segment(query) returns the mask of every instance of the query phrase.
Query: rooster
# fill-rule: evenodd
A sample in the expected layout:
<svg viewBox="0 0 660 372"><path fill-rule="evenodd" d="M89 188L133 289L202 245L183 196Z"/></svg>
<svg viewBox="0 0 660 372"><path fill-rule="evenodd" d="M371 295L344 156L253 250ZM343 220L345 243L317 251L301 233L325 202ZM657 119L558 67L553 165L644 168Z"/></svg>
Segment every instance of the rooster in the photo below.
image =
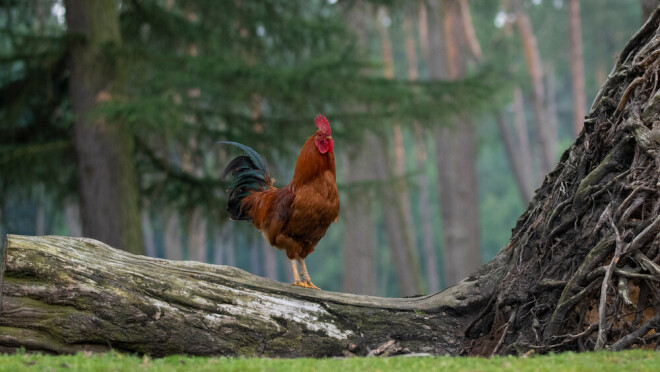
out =
<svg viewBox="0 0 660 372"><path fill-rule="evenodd" d="M324 116L320 114L314 119L317 130L304 144L297 159L292 181L285 187L277 188L273 186L273 178L267 173L263 159L256 151L249 147L235 142L219 142L239 147L246 155L235 158L225 168L222 179L231 173L234 179L227 191L229 194L227 208L232 220L251 220L273 247L284 250L290 261L294 279L293 285L307 288L320 289L311 282L304 260L314 249L316 245L325 234L331 223L337 220L339 212L339 199L336 184L335 162L333 150L334 142L331 136L330 124ZM297 263L300 263L301 275L298 274Z"/></svg>

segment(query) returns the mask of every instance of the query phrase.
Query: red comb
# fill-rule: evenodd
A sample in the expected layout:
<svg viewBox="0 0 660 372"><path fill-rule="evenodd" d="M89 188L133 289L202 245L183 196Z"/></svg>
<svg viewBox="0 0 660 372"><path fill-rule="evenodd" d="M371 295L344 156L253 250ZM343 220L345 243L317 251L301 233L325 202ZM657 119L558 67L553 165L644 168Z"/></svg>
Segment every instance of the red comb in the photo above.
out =
<svg viewBox="0 0 660 372"><path fill-rule="evenodd" d="M327 119L321 114L320 114L316 117L315 122L316 127L325 135L328 136L332 135L331 134L331 130L330 125Z"/></svg>

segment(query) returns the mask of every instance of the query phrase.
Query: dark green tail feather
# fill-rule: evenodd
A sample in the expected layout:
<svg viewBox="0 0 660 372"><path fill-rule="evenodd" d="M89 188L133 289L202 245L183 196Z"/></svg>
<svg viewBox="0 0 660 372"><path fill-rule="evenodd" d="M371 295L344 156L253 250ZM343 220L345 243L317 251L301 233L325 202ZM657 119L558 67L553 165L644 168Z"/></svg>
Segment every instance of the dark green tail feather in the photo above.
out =
<svg viewBox="0 0 660 372"><path fill-rule="evenodd" d="M224 143L238 147L247 154L235 158L228 164L223 173L222 178L223 180L230 172L234 178L234 180L227 190L229 192L227 210L233 220L249 220L252 218L246 214L241 205L241 201L252 191L261 191L271 187L271 179L266 171L263 159L254 149L236 142L221 141L217 143Z"/></svg>

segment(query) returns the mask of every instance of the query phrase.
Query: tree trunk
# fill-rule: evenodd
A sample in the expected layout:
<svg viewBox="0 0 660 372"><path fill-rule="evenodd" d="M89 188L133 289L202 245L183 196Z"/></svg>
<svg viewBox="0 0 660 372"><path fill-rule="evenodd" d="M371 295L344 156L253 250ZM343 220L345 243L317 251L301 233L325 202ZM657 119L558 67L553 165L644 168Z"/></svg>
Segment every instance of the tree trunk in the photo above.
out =
<svg viewBox="0 0 660 372"><path fill-rule="evenodd" d="M580 0L570 0L568 8L570 29L570 49L571 71L571 85L572 89L574 110L573 114L574 132L576 138L582 129L586 107L586 100L584 76L584 67L582 41L580 13Z"/></svg>
<svg viewBox="0 0 660 372"><path fill-rule="evenodd" d="M387 196L383 201L384 217L387 228L388 244L392 253L401 295L406 296L418 294L423 291L417 248L415 243L411 209L408 194L408 188L404 178L405 172L405 150L403 144L403 137L400 124L393 124L394 165L389 160L386 141L380 138L373 137L381 148L376 151L375 161L379 163L379 176L381 180L391 180L387 186ZM381 43L384 73L385 79L394 79L394 73L393 52L388 30L385 26L388 16L385 6L379 6L377 13L377 26Z"/></svg>
<svg viewBox="0 0 660 372"><path fill-rule="evenodd" d="M342 168L344 181L350 188L345 194L342 204L342 210L341 217L344 234L343 242L344 252L344 258L343 291L349 293L372 295L377 294L376 275L376 239L374 239L376 228L373 213L372 197L365 195L356 189L356 185L366 181L372 181L376 179L370 147L365 145L350 149L346 149ZM369 143L373 141L367 138L364 143ZM366 136L373 136L371 133Z"/></svg>
<svg viewBox="0 0 660 372"><path fill-rule="evenodd" d="M371 151L371 156L373 160L373 165L378 179L386 182L390 180L391 184L384 185L381 189L381 203L387 238L397 279L399 294L403 296L410 296L420 294L423 290L420 268L417 253L413 244L412 232L406 219L406 214L401 197L398 191L399 187L396 183L396 178L391 171L393 167L388 160L384 139L372 134L369 139L371 144L367 146Z"/></svg>
<svg viewBox="0 0 660 372"><path fill-rule="evenodd" d="M206 262L206 220L203 215L202 209L198 207L192 209L187 219L187 226L186 230L188 253L188 259L201 262Z"/></svg>
<svg viewBox="0 0 660 372"><path fill-rule="evenodd" d="M513 0L516 24L521 38L526 62L530 76L532 91L533 108L537 130L537 141L539 145L541 174L545 174L550 171L555 163L555 151L554 147L556 139L550 137L545 107L545 96L543 80L543 72L539 50L529 17L521 0Z"/></svg>
<svg viewBox="0 0 660 372"><path fill-rule="evenodd" d="M507 121L504 113L497 113L496 121L499 136L505 150L506 155L516 182L523 204L529 203L533 196L533 190L531 184L531 176L527 171L525 161L529 162L529 159L523 156L522 146L516 144L514 138L506 123Z"/></svg>
<svg viewBox="0 0 660 372"><path fill-rule="evenodd" d="M232 229L229 224L225 223L220 227L215 227L214 238L214 258L213 263L217 265L223 264L230 266L235 266L234 247L234 242Z"/></svg>
<svg viewBox="0 0 660 372"><path fill-rule="evenodd" d="M80 38L73 38L70 47L70 73L69 82L72 107L76 117L74 123L74 146L77 154L78 176L83 226L83 234L122 249L139 254L144 252L140 220L136 175L133 160L133 139L127 127L119 122L108 123L101 117L90 113L98 104L112 100L112 91L120 77L121 63L107 51L108 45L121 45L118 16L118 4L114 1L88 1L66 0L66 19L69 33Z"/></svg>
<svg viewBox="0 0 660 372"><path fill-rule="evenodd" d="M559 124L557 106L555 94L557 92L556 85L556 77L554 67L551 63L546 63L547 68L545 76L546 100L545 110L548 128L547 132L551 148L558 148L558 130ZM584 115L581 119L584 120ZM540 180L541 183L544 180ZM576 133L575 137L577 137Z"/></svg>
<svg viewBox="0 0 660 372"><path fill-rule="evenodd" d="M67 198L64 203L64 212L68 230L69 236L74 237L82 237L82 230L80 218L80 208L79 204L74 201L70 198Z"/></svg>
<svg viewBox="0 0 660 372"><path fill-rule="evenodd" d="M377 247L375 214L373 210L373 197L366 196L358 190L357 185L363 182L376 180L377 176L374 170L374 161L369 144L374 142L373 134L367 132L363 141L366 145L346 147L342 154L342 170L344 182L349 186L347 192L343 196L340 217L344 234L343 238L344 258L343 283L342 287L344 292L368 295L377 295L377 278L376 274L377 258L376 251ZM358 45L366 50L367 42L367 21L369 17L369 5L365 2L354 2L350 3L342 3L342 13L349 28L356 34Z"/></svg>
<svg viewBox="0 0 660 372"><path fill-rule="evenodd" d="M183 259L182 239L180 227L179 216L177 212L172 212L165 221L164 240L163 245L164 243L165 258L172 260L179 260Z"/></svg>
<svg viewBox="0 0 660 372"><path fill-rule="evenodd" d="M277 261L277 249L271 246L269 242L265 238L261 242L261 252L259 253L260 259L263 264L263 276L270 279L274 280L278 280Z"/></svg>
<svg viewBox="0 0 660 372"><path fill-rule="evenodd" d="M154 233L150 214L148 206L144 206L141 215L141 222L143 230L143 235L145 250L145 254L150 257L156 257L156 247L154 237Z"/></svg>
<svg viewBox="0 0 660 372"><path fill-rule="evenodd" d="M453 285L477 268L481 263L475 147L475 130L470 118L466 114L451 118L451 128L435 127L436 154L444 244L444 254L443 259L446 285ZM457 80L465 77L466 67L464 29L458 0L443 1L443 10L442 24L445 45L444 49L445 65L442 70L436 70L441 66L430 61L431 78L443 77L449 80ZM431 55L442 54L439 43L431 42ZM438 15L438 4L434 2L436 11L434 15Z"/></svg>
<svg viewBox="0 0 660 372"><path fill-rule="evenodd" d="M420 220L422 236L422 247L425 259L424 263L428 285L428 292L433 293L438 292L441 288L433 230L431 218L432 218L429 186L425 168L427 162L426 149L426 143L424 133L424 129L416 122L413 127L415 148L416 166L420 176L417 177L418 189L418 206L420 214ZM403 25L405 37L405 43L406 59L408 66L408 80L415 81L419 78L418 62L413 31L414 16L415 16L414 8L410 7L405 10Z"/></svg>

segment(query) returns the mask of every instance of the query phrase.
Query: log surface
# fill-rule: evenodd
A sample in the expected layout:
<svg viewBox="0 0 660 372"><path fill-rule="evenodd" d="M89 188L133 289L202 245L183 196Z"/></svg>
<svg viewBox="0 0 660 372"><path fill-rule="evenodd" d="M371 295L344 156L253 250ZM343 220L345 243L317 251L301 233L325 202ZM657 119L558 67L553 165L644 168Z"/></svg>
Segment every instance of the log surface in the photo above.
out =
<svg viewBox="0 0 660 372"><path fill-rule="evenodd" d="M258 277L236 268L188 261L171 261L135 255L115 249L92 239L49 236L39 237L7 235L0 321L0 350L10 351L23 346L26 350L65 353L87 350L98 351L112 349L161 356L182 353L196 355L311 357L350 355L365 355L370 352L391 353L423 353L456 355L460 353L464 328L487 297L493 273L483 277L477 275L439 294L410 298L382 298L304 289Z"/></svg>

